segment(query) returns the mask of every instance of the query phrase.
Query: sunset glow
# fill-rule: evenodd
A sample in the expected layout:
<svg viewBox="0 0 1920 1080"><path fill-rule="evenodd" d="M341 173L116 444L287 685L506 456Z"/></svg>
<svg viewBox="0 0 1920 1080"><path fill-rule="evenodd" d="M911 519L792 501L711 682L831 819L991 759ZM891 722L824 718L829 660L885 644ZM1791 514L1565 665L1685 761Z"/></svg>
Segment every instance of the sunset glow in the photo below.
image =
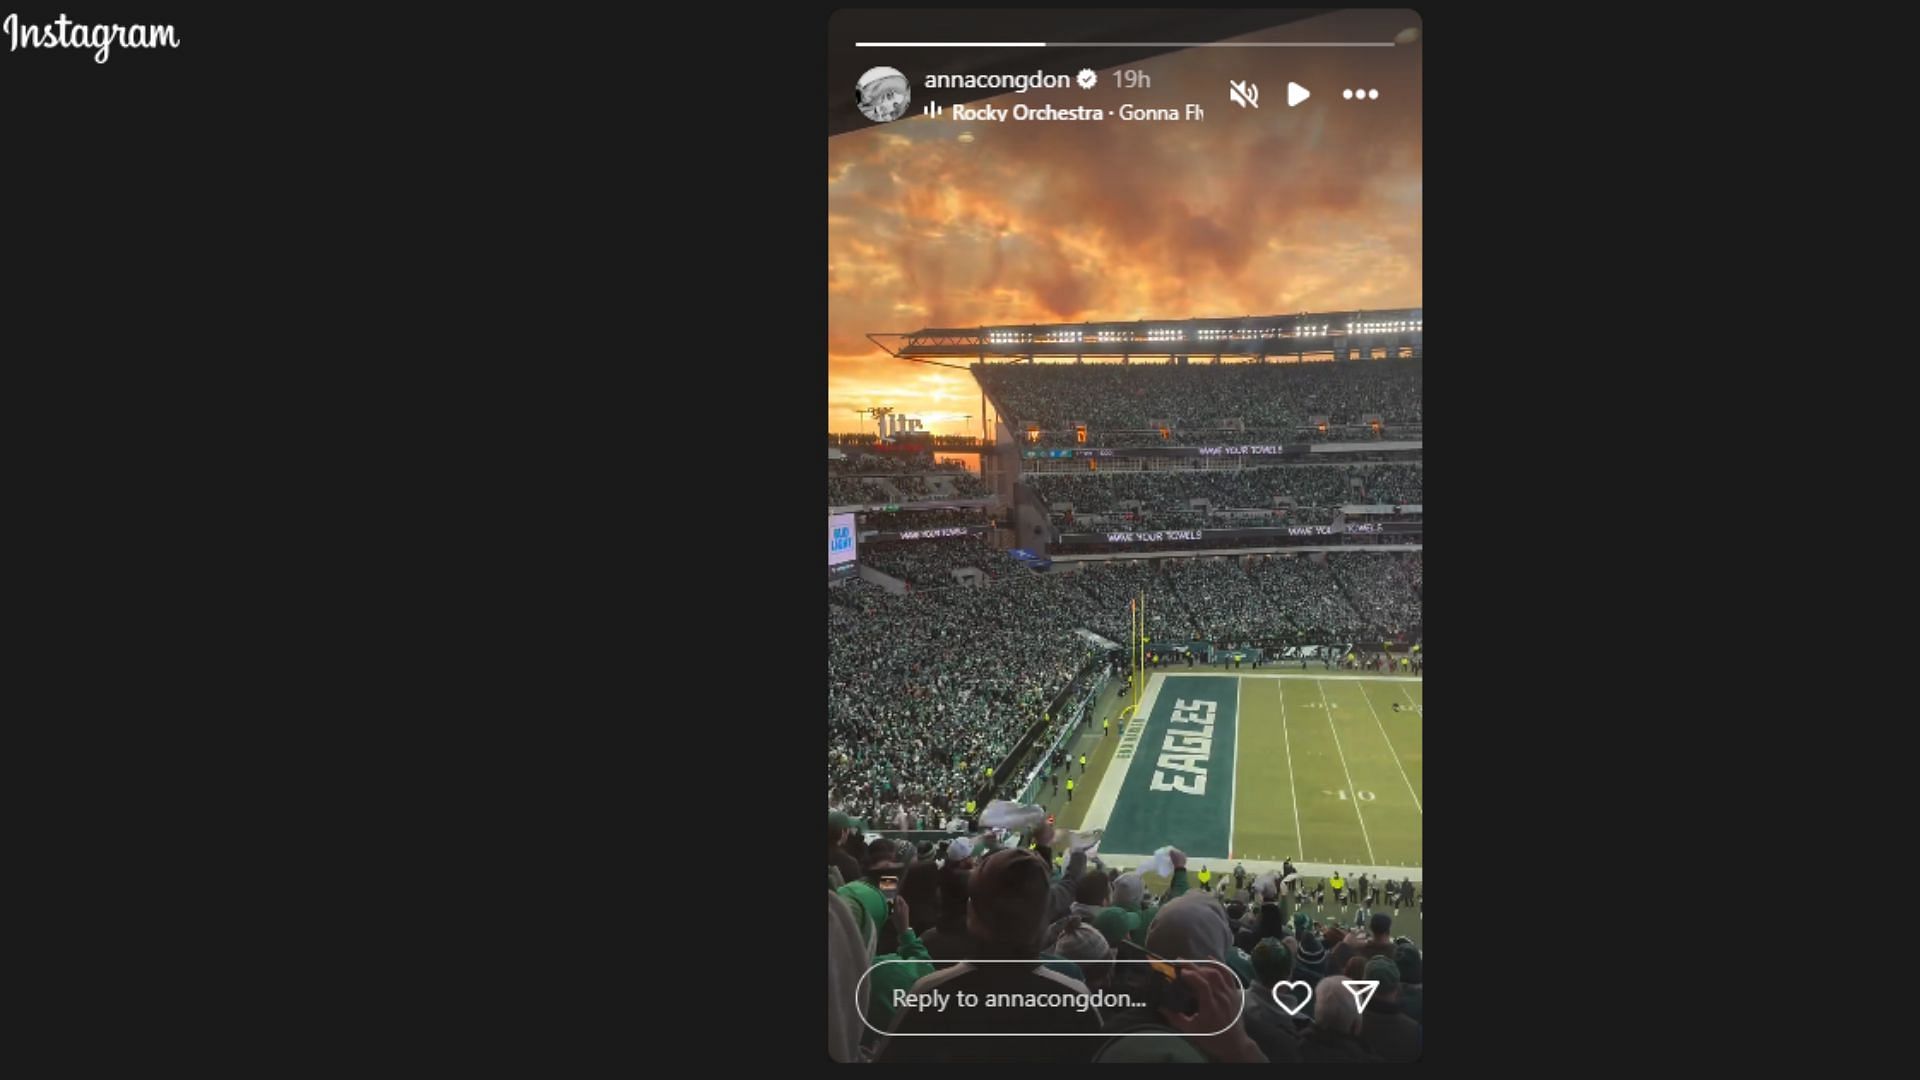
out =
<svg viewBox="0 0 1920 1080"><path fill-rule="evenodd" d="M979 434L980 393L967 372L892 359L864 336L937 326L1229 316L1421 306L1422 176L1419 43L1384 49L1191 49L1124 65L1150 74L1151 91L1118 90L1104 69L1098 89L1005 94L980 105L1205 105L1205 122L969 123L920 116L920 107L939 93L921 90L909 55L888 60L915 80L912 117L834 138L828 146L828 429L874 430L857 410L885 404L943 434ZM1392 40L1416 18L1405 11L1328 14L1245 40ZM1258 81L1264 107L1252 112L1228 104L1228 78ZM1310 87L1314 96L1297 109L1283 105L1288 80ZM1344 87L1377 88L1378 100L1342 101Z"/></svg>

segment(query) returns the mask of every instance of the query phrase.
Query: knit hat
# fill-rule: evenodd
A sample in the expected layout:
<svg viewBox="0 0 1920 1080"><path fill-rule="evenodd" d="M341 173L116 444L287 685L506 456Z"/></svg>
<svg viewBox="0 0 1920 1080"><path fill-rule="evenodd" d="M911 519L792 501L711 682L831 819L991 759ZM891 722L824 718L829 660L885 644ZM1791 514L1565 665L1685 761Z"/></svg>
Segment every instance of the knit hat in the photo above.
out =
<svg viewBox="0 0 1920 1080"><path fill-rule="evenodd" d="M1031 948L1042 935L1049 894L1049 870L1033 852L1016 849L1007 849L990 854L972 873L969 885L969 930L985 930L985 937L996 942Z"/></svg>
<svg viewBox="0 0 1920 1080"><path fill-rule="evenodd" d="M1144 890L1144 882L1138 871L1127 871L1114 880L1112 888L1112 899L1115 906L1136 906L1140 903Z"/></svg>
<svg viewBox="0 0 1920 1080"><path fill-rule="evenodd" d="M1366 979L1379 981L1381 992L1392 993L1398 990L1401 982L1400 970L1396 962L1385 957L1375 956L1366 963L1364 973Z"/></svg>
<svg viewBox="0 0 1920 1080"><path fill-rule="evenodd" d="M1296 937L1295 953L1297 966L1303 966L1318 971L1326 958L1326 952L1318 936L1307 932Z"/></svg>
<svg viewBox="0 0 1920 1080"><path fill-rule="evenodd" d="M947 846L946 859L950 862L957 862L965 860L972 852L972 843L969 837L963 836L953 839Z"/></svg>
<svg viewBox="0 0 1920 1080"><path fill-rule="evenodd" d="M1269 986L1289 978L1293 965L1293 956L1282 941L1269 936L1258 943L1252 953L1252 965L1261 982Z"/></svg>
<svg viewBox="0 0 1920 1080"><path fill-rule="evenodd" d="M1053 950L1060 957L1078 962L1104 962L1111 958L1113 948L1102 933L1092 926L1084 924L1076 917L1071 917L1067 920L1071 928L1063 930L1054 943Z"/></svg>
<svg viewBox="0 0 1920 1080"><path fill-rule="evenodd" d="M1132 914L1116 907L1107 907L1098 912L1093 921L1093 925L1111 947L1117 948L1133 928Z"/></svg>

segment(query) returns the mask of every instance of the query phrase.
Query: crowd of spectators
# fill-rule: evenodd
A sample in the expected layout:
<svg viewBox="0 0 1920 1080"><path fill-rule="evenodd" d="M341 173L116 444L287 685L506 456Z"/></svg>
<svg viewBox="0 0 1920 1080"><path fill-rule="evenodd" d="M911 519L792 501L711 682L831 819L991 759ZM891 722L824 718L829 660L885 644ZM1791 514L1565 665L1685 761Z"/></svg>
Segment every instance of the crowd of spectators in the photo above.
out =
<svg viewBox="0 0 1920 1080"><path fill-rule="evenodd" d="M1188 558L1119 560L1092 564L1064 578L1077 584L1087 603L1067 598L1056 601L1070 617L1112 640L1126 640L1128 598L1144 592L1148 598L1149 636L1201 639L1219 645L1345 644L1413 630L1419 626L1419 598L1397 553L1331 555L1326 563L1307 556L1272 556ZM1364 600L1349 598L1352 588L1364 590Z"/></svg>
<svg viewBox="0 0 1920 1080"><path fill-rule="evenodd" d="M981 498L989 496L991 492L980 478L968 472L961 472L944 478L952 489L954 496L960 498Z"/></svg>
<svg viewBox="0 0 1920 1080"><path fill-rule="evenodd" d="M1282 524L1291 525L1331 525L1340 512L1339 508L1331 506L1296 506L1287 514L1286 519Z"/></svg>
<svg viewBox="0 0 1920 1080"><path fill-rule="evenodd" d="M828 458L829 475L874 475L939 474L963 474L967 472L965 465L957 461L936 461L926 454L905 455L874 454L850 452L847 457L840 459Z"/></svg>
<svg viewBox="0 0 1920 1080"><path fill-rule="evenodd" d="M1357 608L1335 567L1306 556L1271 556L1163 559L1157 568L1150 559L1094 564L1071 576L1095 602L1074 613L1090 628L1117 641L1126 639L1126 599L1143 591L1148 599L1149 635L1169 640L1191 638L1223 646L1255 645L1271 648L1304 643L1343 644L1411 630L1419 625L1419 598L1391 599L1382 590L1406 579L1404 574L1363 566L1396 562L1393 553L1345 555L1353 567L1350 575L1368 588L1367 611ZM1378 621L1367 612L1395 614L1393 623Z"/></svg>
<svg viewBox="0 0 1920 1080"><path fill-rule="evenodd" d="M1201 552L1239 552L1243 558L1269 553L1303 553L1326 544L1326 536L1296 535L1286 531L1226 531L1216 524L1196 539L1177 531L1167 532L1160 541L1141 538L1137 532L1120 548L1108 542L1105 527L1086 532L1062 532L1049 546L1050 555L1061 556L1117 553L1191 556ZM1394 534L1347 534L1341 546L1352 550L1420 542L1419 532ZM1147 522L1149 532L1158 526ZM1133 523L1122 523L1130 529ZM1289 521L1289 529L1297 523Z"/></svg>
<svg viewBox="0 0 1920 1080"><path fill-rule="evenodd" d="M935 528L959 525L986 525L990 519L982 509L922 509L921 510L877 511L861 513L858 518L859 529L866 530L896 531Z"/></svg>
<svg viewBox="0 0 1920 1080"><path fill-rule="evenodd" d="M1217 893L1174 851L1172 878L1156 897L1143 876L1070 850L1049 824L1003 840L967 831L967 801L1010 794L1015 778L990 776L1052 702L1103 653L1073 631L1083 627L1117 643L1129 640L1129 601L1145 595L1147 633L1157 641L1200 640L1219 646L1358 645L1420 633L1422 568L1418 552L1114 560L1034 574L976 537L861 545L860 561L911 583L905 596L857 580L829 588L829 1056L840 1061L1417 1061L1424 1017L1421 950L1392 931L1400 912L1340 913L1305 900L1300 884L1231 879L1216 865ZM1390 438L1422 422L1418 360L1303 365L995 365L973 369L1007 416L1066 431L1073 420L1112 433L1170 420L1175 443L1283 442L1302 437L1309 416L1332 416L1326 438L1341 437L1372 412L1386 416ZM1342 466L1268 466L1239 470L1026 477L1043 503L1071 503L1074 513L1157 527L1254 527L1234 509L1276 512L1275 495L1295 502L1280 524L1330 523L1339 505L1359 501ZM1142 949L1169 960L1221 962L1179 969L1192 1008L1045 1006L990 1015L896 1000L895 989L1072 994L1117 987L1129 970L1111 962ZM1421 503L1419 468L1390 464L1363 473L1369 501ZM965 834L939 846L862 836L864 828L933 829ZM904 497L945 492L922 469L885 472ZM1312 1005L1293 1016L1273 1002L1275 988L1299 1001L1292 979L1312 985ZM937 515L865 514L862 528L951 520ZM1156 445L1157 431L1090 439L1095 446ZM1343 987L1348 978L1378 983L1363 1013ZM993 577L979 588L953 583L953 568L974 565ZM1010 1025L1032 1037L998 1039L949 1035ZM1244 420L1245 431L1219 432L1223 418ZM829 470L832 486L865 469ZM973 965L964 960L1033 961Z"/></svg>
<svg viewBox="0 0 1920 1080"><path fill-rule="evenodd" d="M1395 927L1423 920L1424 890L1418 882L1385 880L1348 896L1354 904L1326 905L1326 879L1201 868L1175 847L1164 887L1138 870L1108 865L1047 823L1006 835L966 832L935 844L870 834L877 825L830 804L828 816L828 1055L837 1062L1164 1062L1407 1063L1423 1055L1424 951ZM1142 967L1114 962L1149 957L1178 963L1170 986ZM1344 988L1350 979L1374 983L1364 1005Z"/></svg>
<svg viewBox="0 0 1920 1080"><path fill-rule="evenodd" d="M1375 503L1408 504L1423 504L1422 478L1424 468L1410 465L1385 465L1373 468L1366 476L1365 483L1368 501Z"/></svg>
<svg viewBox="0 0 1920 1080"><path fill-rule="evenodd" d="M885 501L890 497L877 484L861 477L829 476L827 506L857 505Z"/></svg>
<svg viewBox="0 0 1920 1080"><path fill-rule="evenodd" d="M978 478L967 472L935 474L829 475L827 506L854 505L940 499L985 498L991 493Z"/></svg>
<svg viewBox="0 0 1920 1080"><path fill-rule="evenodd" d="M858 577L852 577L838 581L830 581L828 588L828 600L830 604L857 609L866 602L868 598L883 591L879 586Z"/></svg>
<svg viewBox="0 0 1920 1080"><path fill-rule="evenodd" d="M830 432L827 437L827 445L844 449L869 448L882 442L881 437L872 431L858 432ZM967 451L980 449L980 438L973 435L931 435L928 440L929 445L936 450Z"/></svg>
<svg viewBox="0 0 1920 1080"><path fill-rule="evenodd" d="M1065 534L1080 531L1104 531L1110 528L1134 531L1164 529L1267 529L1298 525L1330 524L1340 512L1338 507L1301 506L1254 513L1241 511L1186 509L1132 510L1105 513L1096 524L1084 515L1069 511L1051 513L1051 519Z"/></svg>
<svg viewBox="0 0 1920 1080"><path fill-rule="evenodd" d="M861 581L829 589L829 790L877 814L880 801L888 804L887 821L905 805L916 820L938 818L967 779L957 762L973 761L976 776L988 756L996 760L1090 654L1074 630L1083 627L1119 643L1128 639L1128 601L1146 595L1149 636L1163 640L1198 639L1222 646L1341 645L1416 631L1419 625L1418 564L1391 553L1336 555L1324 563L1306 556L1112 561L1069 573L1034 574L972 538L904 543L880 556L938 561L931 573L893 563L915 587L907 596L892 595ZM939 588L947 562L1001 568L1002 578L985 586ZM985 725L962 738L966 723Z"/></svg>
<svg viewBox="0 0 1920 1080"><path fill-rule="evenodd" d="M1001 761L1049 702L1096 652L1048 604L1056 583L1035 579L897 595L875 590L829 590L828 800L851 813L893 824L902 816L913 826L946 822L979 789L984 769Z"/></svg>
<svg viewBox="0 0 1920 1080"><path fill-rule="evenodd" d="M1276 497L1292 499L1299 506L1339 506L1352 502L1348 469L1340 466L1302 465L1226 470L1187 470L1155 472L1064 473L1028 473L1023 479L1047 507L1067 502L1076 515L1113 513L1137 503L1149 511L1189 511L1192 500L1207 500L1213 508L1272 509Z"/></svg>
<svg viewBox="0 0 1920 1080"><path fill-rule="evenodd" d="M1171 421L1175 430L1219 428L1225 419L1238 419L1249 431L1298 432L1306 429L1310 417L1327 416L1331 425L1360 425L1376 414L1388 425L1422 423L1422 360L1394 359L1320 363L1146 364L1002 364L973 366L975 377L997 403L1007 422L1073 434L1071 424L1082 421L1098 431L1153 429L1155 421Z"/></svg>
<svg viewBox="0 0 1920 1080"><path fill-rule="evenodd" d="M1421 625L1421 602L1413 575L1408 572L1402 560L1366 554L1333 553L1329 560L1355 611L1365 618L1370 627L1388 634L1404 634Z"/></svg>
<svg viewBox="0 0 1920 1080"><path fill-rule="evenodd" d="M1385 424L1378 430L1368 425L1329 424L1325 429L1302 424L1281 428L1219 428L1213 425L1171 427L1164 438L1156 429L1147 431L1090 427L1086 446L1105 448L1135 448L1159 446L1229 446L1239 444L1295 444L1302 443L1391 441L1423 441L1423 424L1401 422ZM1077 433L1071 430L1043 430L1032 440L1023 432L1017 436L1022 445L1040 448L1081 447Z"/></svg>
<svg viewBox="0 0 1920 1080"><path fill-rule="evenodd" d="M921 475L897 475L886 478L886 482L896 491L903 500L924 499L933 497L934 493L930 487L927 478Z"/></svg>
<svg viewBox="0 0 1920 1080"><path fill-rule="evenodd" d="M965 568L979 569L990 578L1000 578L1027 571L1009 556L988 544L983 536L970 536L875 542L859 548L859 561L904 582L912 589L933 589L954 585L953 571Z"/></svg>

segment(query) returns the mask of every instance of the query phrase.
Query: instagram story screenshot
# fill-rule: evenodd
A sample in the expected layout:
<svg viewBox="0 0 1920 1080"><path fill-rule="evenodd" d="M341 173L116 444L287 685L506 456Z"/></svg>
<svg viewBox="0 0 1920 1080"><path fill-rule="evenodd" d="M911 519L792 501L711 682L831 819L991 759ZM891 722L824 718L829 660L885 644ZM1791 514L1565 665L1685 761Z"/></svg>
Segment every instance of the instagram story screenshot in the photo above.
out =
<svg viewBox="0 0 1920 1080"><path fill-rule="evenodd" d="M1422 18L1413 10L839 12L829 21L827 227L828 716L827 720L828 1058L837 1061L1411 1062L1422 1058L1424 931Z"/></svg>

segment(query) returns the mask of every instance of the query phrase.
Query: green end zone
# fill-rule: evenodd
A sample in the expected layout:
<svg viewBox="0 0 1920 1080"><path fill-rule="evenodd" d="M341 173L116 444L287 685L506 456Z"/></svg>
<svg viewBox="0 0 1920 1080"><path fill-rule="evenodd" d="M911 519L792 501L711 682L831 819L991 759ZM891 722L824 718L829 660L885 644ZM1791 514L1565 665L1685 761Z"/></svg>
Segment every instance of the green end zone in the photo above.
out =
<svg viewBox="0 0 1920 1080"><path fill-rule="evenodd" d="M1108 770L1113 779L1103 781L1093 812L1096 818L1110 789L1118 801L1107 820L1103 851L1145 853L1169 843L1196 857L1227 858L1232 834L1234 767L1238 718L1238 678L1221 675L1163 675L1156 679L1140 709L1144 716L1130 720Z"/></svg>
<svg viewBox="0 0 1920 1080"><path fill-rule="evenodd" d="M1333 674L1258 673L1152 674L1137 716L1128 720L1088 808L1086 826L1107 829L1100 849L1126 863L1171 843L1199 861L1232 859L1257 872L1290 858L1305 875L1335 870L1421 875L1423 687L1419 679Z"/></svg>

